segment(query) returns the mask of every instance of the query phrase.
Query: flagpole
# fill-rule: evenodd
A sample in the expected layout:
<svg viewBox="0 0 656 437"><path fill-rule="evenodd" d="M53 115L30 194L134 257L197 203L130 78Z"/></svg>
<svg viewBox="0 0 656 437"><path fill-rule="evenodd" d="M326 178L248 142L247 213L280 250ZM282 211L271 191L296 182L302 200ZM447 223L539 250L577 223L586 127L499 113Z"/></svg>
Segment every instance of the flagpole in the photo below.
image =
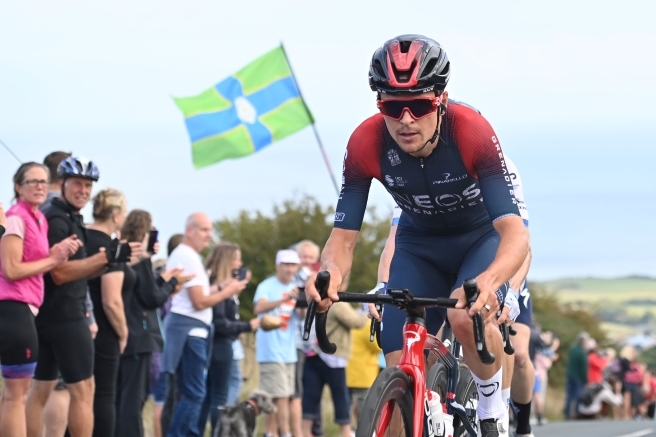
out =
<svg viewBox="0 0 656 437"><path fill-rule="evenodd" d="M325 164L327 168L333 184L337 195L339 195L339 188L335 178L335 176L324 148L320 137L313 117L303 97L297 80L291 65L289 58L286 53L283 42L280 43L281 48L289 66L291 74L295 82L302 102L306 110L308 115L312 121L311 123L317 142L322 154Z"/></svg>
<svg viewBox="0 0 656 437"><path fill-rule="evenodd" d="M18 162L22 164L22 162L17 156L5 143L0 140L0 143Z"/></svg>

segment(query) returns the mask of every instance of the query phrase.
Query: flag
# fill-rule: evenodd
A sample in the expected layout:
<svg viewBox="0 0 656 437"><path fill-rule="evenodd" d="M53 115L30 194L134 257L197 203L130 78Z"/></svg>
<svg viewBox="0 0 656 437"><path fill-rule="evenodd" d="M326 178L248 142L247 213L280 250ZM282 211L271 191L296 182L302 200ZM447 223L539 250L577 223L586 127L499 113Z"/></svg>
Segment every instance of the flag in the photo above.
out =
<svg viewBox="0 0 656 437"><path fill-rule="evenodd" d="M314 122L313 118L301 96L293 76L283 48L281 46L264 55L220 83L196 96L174 99L176 104L183 113L192 145L193 164L198 169L229 158L236 158L252 154L259 151L273 142L288 136Z"/></svg>

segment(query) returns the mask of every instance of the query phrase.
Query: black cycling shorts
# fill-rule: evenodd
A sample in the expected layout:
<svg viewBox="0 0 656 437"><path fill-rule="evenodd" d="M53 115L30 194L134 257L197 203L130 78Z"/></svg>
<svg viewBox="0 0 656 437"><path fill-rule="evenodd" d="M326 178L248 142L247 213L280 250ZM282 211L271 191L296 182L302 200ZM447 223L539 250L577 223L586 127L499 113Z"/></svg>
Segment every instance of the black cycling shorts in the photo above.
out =
<svg viewBox="0 0 656 437"><path fill-rule="evenodd" d="M45 381L56 381L60 374L65 384L73 384L91 378L93 374L94 354L94 347L90 330L85 320L81 318L77 320L53 323L38 327L39 339L39 354L34 379Z"/></svg>
<svg viewBox="0 0 656 437"><path fill-rule="evenodd" d="M526 281L524 281L520 290L518 300L519 304L520 312L515 322L523 324L529 327L532 327L533 312L532 305L532 299L530 299L530 292Z"/></svg>
<svg viewBox="0 0 656 437"><path fill-rule="evenodd" d="M33 378L39 350L38 337L35 322L35 317L27 303L14 301L0 301L0 367L3 378L8 379Z"/></svg>
<svg viewBox="0 0 656 437"><path fill-rule="evenodd" d="M441 297L448 298L454 290L462 286L466 279L474 278L485 270L494 260L501 238L491 224L471 231L465 234L440 236L430 235L415 228L402 216L397 230L395 250L390 269L388 288L395 289L408 289L414 296L427 297ZM402 332L406 317L406 312L392 306L385 306L383 316L383 329L381 333L381 343L384 354L402 350ZM426 326L429 333L436 335L446 317L446 309L429 307L426 311ZM504 301L507 288L507 282L496 293L500 305Z"/></svg>

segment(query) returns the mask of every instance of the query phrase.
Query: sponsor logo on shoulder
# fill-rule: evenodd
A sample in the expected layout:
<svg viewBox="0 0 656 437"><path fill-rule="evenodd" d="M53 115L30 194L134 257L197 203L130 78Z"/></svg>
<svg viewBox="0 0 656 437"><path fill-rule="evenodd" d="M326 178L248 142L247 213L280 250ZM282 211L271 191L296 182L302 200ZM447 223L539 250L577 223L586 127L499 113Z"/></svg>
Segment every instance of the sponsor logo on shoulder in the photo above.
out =
<svg viewBox="0 0 656 437"><path fill-rule="evenodd" d="M388 158L390 162L391 165L394 166L401 164L401 161L399 156L396 150L393 149L388 151Z"/></svg>
<svg viewBox="0 0 656 437"><path fill-rule="evenodd" d="M345 213L339 212L338 211L335 215L335 220L336 222L340 222L344 220L345 216Z"/></svg>
<svg viewBox="0 0 656 437"><path fill-rule="evenodd" d="M385 175L385 180L390 187L393 187L395 184L394 179L393 177L389 175Z"/></svg>
<svg viewBox="0 0 656 437"><path fill-rule="evenodd" d="M469 174L464 174L460 176L452 178L450 173L444 173L444 180L433 181L433 184L442 184L449 183L462 180L467 178Z"/></svg>

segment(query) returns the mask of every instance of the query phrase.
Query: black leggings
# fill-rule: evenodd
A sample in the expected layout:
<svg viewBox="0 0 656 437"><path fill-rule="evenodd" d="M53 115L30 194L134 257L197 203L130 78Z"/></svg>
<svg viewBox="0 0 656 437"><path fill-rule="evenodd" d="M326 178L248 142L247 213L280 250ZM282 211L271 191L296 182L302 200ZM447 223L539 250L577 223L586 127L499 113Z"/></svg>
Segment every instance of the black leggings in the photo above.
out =
<svg viewBox="0 0 656 437"><path fill-rule="evenodd" d="M117 413L119 418L116 430L116 435L123 437L144 437L142 412L148 396L149 391L150 379L149 379L152 355L151 353L144 353L138 354L125 355L120 358L120 365L118 382L117 409Z"/></svg>
<svg viewBox="0 0 656 437"><path fill-rule="evenodd" d="M109 332L106 329L104 335L100 330L95 340L95 361L94 370L95 384L94 407L94 422L93 437L115 437L116 415L116 404L117 382L119 367L119 359L120 355L118 341L113 331Z"/></svg>

